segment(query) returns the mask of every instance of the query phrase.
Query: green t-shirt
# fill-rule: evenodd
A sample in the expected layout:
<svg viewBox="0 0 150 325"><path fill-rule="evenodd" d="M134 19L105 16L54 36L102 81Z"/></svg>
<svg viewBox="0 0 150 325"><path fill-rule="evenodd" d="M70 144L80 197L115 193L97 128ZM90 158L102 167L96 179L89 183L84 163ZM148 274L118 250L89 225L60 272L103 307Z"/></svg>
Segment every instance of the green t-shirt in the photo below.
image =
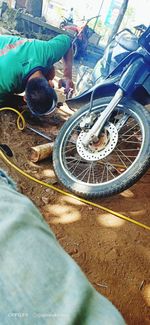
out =
<svg viewBox="0 0 150 325"><path fill-rule="evenodd" d="M52 65L61 59L65 55L67 51L70 47L71 43L69 36L61 34L48 41L46 41L31 39L27 39L15 36L11 36L1 35L0 38L0 102L3 102L8 94L17 93L24 91L26 78L31 74L37 70L40 70L46 73Z"/></svg>

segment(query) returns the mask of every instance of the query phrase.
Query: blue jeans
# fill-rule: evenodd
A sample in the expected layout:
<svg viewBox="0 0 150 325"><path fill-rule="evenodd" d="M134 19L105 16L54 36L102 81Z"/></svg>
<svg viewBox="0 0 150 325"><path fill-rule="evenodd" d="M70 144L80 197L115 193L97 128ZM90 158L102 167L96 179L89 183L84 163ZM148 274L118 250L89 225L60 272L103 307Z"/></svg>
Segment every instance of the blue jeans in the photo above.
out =
<svg viewBox="0 0 150 325"><path fill-rule="evenodd" d="M24 325L70 325L74 324L79 325L123 325L125 323L121 315L111 303L94 289L78 266L74 261L61 247L40 213L34 205L28 198L16 191L14 182L2 171L0 171L0 259L1 263L0 270L0 325L14 325L19 324Z"/></svg>

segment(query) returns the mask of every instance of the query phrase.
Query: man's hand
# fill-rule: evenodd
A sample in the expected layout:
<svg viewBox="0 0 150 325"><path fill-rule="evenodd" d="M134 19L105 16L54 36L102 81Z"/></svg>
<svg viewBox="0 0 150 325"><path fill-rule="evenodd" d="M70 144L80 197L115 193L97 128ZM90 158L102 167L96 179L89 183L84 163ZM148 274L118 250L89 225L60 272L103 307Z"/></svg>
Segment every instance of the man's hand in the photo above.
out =
<svg viewBox="0 0 150 325"><path fill-rule="evenodd" d="M52 80L48 80L48 82L50 86L50 87L54 88L54 82Z"/></svg>
<svg viewBox="0 0 150 325"><path fill-rule="evenodd" d="M70 91L71 89L74 90L74 84L72 80L73 79L69 79L65 78L67 79L60 79L58 83L58 88L60 88L64 87L65 88L64 90L64 94L65 94L67 95Z"/></svg>

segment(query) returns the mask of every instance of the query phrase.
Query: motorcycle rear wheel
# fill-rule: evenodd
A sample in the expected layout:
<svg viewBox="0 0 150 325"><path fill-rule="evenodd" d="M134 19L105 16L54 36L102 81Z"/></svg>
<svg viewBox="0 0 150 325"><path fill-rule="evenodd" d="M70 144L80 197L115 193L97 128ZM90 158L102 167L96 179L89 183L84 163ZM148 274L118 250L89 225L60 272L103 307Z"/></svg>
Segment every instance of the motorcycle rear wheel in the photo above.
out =
<svg viewBox="0 0 150 325"><path fill-rule="evenodd" d="M89 104L82 107L70 118L65 122L56 139L53 152L53 163L55 172L60 182L70 191L82 197L88 198L105 197L113 195L121 192L128 188L140 179L140 178L150 166L150 115L142 105L132 100L123 99L118 105L109 120L109 125L107 133L108 142L106 146L110 144L109 151L104 145L98 152L99 158L95 160L95 154L92 146L89 151L89 156L84 148L77 148L82 145L79 136L82 132L80 123L83 119L89 109ZM106 108L112 97L106 97L94 101L92 111L96 117ZM118 124L121 117L122 121L125 116L126 122L120 129L118 133L118 141L114 145L113 133ZM94 158L92 161L92 154Z"/></svg>
<svg viewBox="0 0 150 325"><path fill-rule="evenodd" d="M66 25L65 21L62 21L59 26L60 29L63 29Z"/></svg>

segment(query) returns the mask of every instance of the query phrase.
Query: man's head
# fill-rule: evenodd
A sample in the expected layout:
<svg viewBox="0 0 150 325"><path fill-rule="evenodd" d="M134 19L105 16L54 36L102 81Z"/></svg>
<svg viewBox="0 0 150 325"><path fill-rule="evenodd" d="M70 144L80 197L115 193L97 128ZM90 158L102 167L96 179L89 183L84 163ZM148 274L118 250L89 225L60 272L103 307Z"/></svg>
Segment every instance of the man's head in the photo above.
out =
<svg viewBox="0 0 150 325"><path fill-rule="evenodd" d="M53 112L56 106L57 102L57 97L56 93L52 87L50 86L48 81L43 77L36 77L28 80L25 91L25 99L27 103L28 107L32 114L39 116L46 115Z"/></svg>

